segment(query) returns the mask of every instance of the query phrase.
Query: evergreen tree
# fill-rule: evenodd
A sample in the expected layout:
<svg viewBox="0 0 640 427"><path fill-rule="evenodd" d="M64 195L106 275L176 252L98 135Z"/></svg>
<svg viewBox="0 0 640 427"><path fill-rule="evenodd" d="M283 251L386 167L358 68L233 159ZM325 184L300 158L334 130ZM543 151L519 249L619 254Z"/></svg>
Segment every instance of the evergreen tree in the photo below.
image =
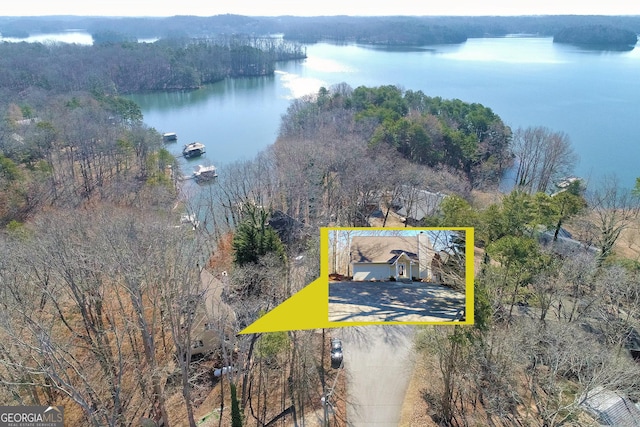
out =
<svg viewBox="0 0 640 427"><path fill-rule="evenodd" d="M232 427L243 427L243 419L238 400L237 395L236 385L233 383L230 384L231 400L231 409L232 423Z"/></svg>
<svg viewBox="0 0 640 427"><path fill-rule="evenodd" d="M234 263L239 266L258 262L259 258L269 253L274 253L284 261L285 257L285 248L275 230L268 225L268 214L263 208L249 207L246 215L244 219L238 226L232 242L232 247L234 251Z"/></svg>

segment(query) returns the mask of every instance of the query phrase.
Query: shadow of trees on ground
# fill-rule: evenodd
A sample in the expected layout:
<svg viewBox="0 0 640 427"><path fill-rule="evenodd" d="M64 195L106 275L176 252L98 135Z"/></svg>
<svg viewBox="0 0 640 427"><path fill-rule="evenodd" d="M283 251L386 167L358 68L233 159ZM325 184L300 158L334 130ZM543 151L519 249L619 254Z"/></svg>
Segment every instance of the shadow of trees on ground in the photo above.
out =
<svg viewBox="0 0 640 427"><path fill-rule="evenodd" d="M421 283L379 282L375 283L361 282L341 282L329 284L329 312L331 321L421 321L419 317L424 317L426 321L454 321L457 311L465 308L465 298L463 294L440 285Z"/></svg>

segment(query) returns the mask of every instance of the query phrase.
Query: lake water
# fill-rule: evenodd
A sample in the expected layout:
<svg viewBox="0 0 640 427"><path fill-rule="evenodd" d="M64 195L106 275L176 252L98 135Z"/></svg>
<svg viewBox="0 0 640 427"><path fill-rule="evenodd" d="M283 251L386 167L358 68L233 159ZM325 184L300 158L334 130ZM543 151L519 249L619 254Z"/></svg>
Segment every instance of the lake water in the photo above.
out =
<svg viewBox="0 0 640 427"><path fill-rule="evenodd" d="M551 38L508 37L502 38L471 39L460 45L434 46L421 49L394 49L322 43L307 46L307 60L279 63L273 76L259 78L229 79L192 92L157 93L130 96L141 106L146 123L162 132L177 132L179 143L167 146L177 155L185 142L199 141L206 143L208 152L204 157L183 163L187 173L198 163L226 164L238 160L249 159L275 141L281 119L292 98L315 92L321 87L344 82L353 87L393 84L408 90L421 90L428 95L480 103L491 108L511 127L543 126L568 134L580 159L574 173L592 181L614 173L624 186L632 187L640 173L640 46L628 52L592 51L553 43ZM62 34L31 37L29 41L53 40L89 44L90 36L80 31L70 31Z"/></svg>
<svg viewBox="0 0 640 427"><path fill-rule="evenodd" d="M199 140L207 145L207 161L219 164L250 158L275 141L281 117L292 98L315 92L321 87L344 82L353 87L393 84L408 90L421 90L428 95L481 103L491 108L511 127L543 126L568 134L579 157L575 173L592 181L615 173L622 185L632 187L640 173L640 47L628 52L589 51L575 47L554 44L550 38L508 37L504 38L470 39L465 44L417 49L386 49L355 45L316 44L308 46L308 60L280 63L273 77L226 80L194 92L137 95L132 97L142 108L146 123L162 132L177 132L180 138L179 144Z"/></svg>

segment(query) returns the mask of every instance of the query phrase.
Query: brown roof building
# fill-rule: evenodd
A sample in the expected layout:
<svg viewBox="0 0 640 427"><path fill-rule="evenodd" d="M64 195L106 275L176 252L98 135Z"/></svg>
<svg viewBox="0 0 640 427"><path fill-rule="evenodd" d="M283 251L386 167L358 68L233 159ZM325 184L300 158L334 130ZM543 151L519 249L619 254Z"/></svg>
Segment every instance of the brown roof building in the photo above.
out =
<svg viewBox="0 0 640 427"><path fill-rule="evenodd" d="M354 236L351 241L350 248L350 259L352 267L353 279L357 281L372 280L386 281L391 280L432 280L432 262L435 252L428 235L422 232L414 236Z"/></svg>

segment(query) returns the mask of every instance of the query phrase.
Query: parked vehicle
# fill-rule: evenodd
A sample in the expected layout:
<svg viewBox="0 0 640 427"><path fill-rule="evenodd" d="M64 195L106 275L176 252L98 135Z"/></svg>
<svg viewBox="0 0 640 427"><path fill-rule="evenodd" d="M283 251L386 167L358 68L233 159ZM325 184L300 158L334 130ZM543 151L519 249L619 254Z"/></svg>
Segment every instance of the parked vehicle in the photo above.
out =
<svg viewBox="0 0 640 427"><path fill-rule="evenodd" d="M337 338L333 338L331 341L331 349L330 353L331 357L331 367L335 369L340 368L343 362L343 353L342 344L341 340Z"/></svg>
<svg viewBox="0 0 640 427"><path fill-rule="evenodd" d="M231 366L225 366L221 368L215 368L214 371L214 376L216 377L220 377L223 375L237 372L237 369Z"/></svg>

